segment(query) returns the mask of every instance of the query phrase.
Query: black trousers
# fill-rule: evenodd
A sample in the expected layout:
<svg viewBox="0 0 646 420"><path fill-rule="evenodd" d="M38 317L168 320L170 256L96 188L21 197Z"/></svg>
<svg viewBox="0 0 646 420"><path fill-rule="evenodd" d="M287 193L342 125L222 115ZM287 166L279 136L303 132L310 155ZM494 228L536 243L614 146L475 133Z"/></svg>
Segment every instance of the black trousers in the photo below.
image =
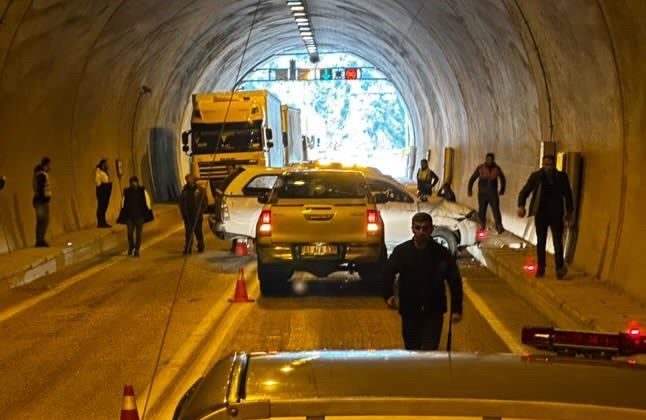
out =
<svg viewBox="0 0 646 420"><path fill-rule="evenodd" d="M198 250L204 249L203 224L203 217L199 217L197 221L186 219L184 219L185 233L185 249L189 251L192 247L193 242L192 240L194 235L197 241L197 246Z"/></svg>
<svg viewBox="0 0 646 420"><path fill-rule="evenodd" d="M407 314L401 316L402 320L402 334L406 350L438 350L443 324L443 314L417 314L413 315Z"/></svg>
<svg viewBox="0 0 646 420"><path fill-rule="evenodd" d="M487 206L490 206L493 213L495 224L496 229L499 230L503 229L502 220L499 205L499 196L497 192L493 191L479 191L478 197L479 205L479 217L482 227L485 229L487 217L486 219Z"/></svg>
<svg viewBox="0 0 646 420"><path fill-rule="evenodd" d="M49 223L50 217L50 207L49 203L39 203L35 204L36 216L36 242L41 243L45 242L45 238Z"/></svg>
<svg viewBox="0 0 646 420"><path fill-rule="evenodd" d="M111 184L104 184L96 187L97 206L96 217L98 226L102 226L107 225L106 214L109 204L111 193Z"/></svg>
<svg viewBox="0 0 646 420"><path fill-rule="evenodd" d="M553 241L555 264L557 270L564 267L564 255L563 236L564 230L563 217L559 215L544 217L537 215L535 219L535 223L537 238L537 248L538 270L544 272L546 264L546 251L547 233L549 227L551 230Z"/></svg>
<svg viewBox="0 0 646 420"><path fill-rule="evenodd" d="M129 250L139 250L141 245L142 237L143 224L144 224L143 218L139 218L135 219L127 219L127 232L128 238Z"/></svg>

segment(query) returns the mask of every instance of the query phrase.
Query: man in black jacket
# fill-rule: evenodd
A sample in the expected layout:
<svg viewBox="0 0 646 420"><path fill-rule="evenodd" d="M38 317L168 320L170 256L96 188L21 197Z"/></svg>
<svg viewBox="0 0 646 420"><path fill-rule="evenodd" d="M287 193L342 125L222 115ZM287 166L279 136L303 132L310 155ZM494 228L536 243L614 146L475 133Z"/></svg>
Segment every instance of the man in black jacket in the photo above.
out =
<svg viewBox="0 0 646 420"><path fill-rule="evenodd" d="M453 322L459 322L462 317L462 282L455 258L443 247L432 240L433 221L429 213L416 213L412 220L413 239L398 245L391 255L386 266L384 281L384 298L389 307L395 308L397 306L394 294L394 283L396 275L399 274L399 311L402 321L402 334L406 350L437 350L440 342L444 314L447 310L447 303L445 287L445 280L449 284L451 300L451 316Z"/></svg>
<svg viewBox="0 0 646 420"><path fill-rule="evenodd" d="M129 181L131 185L123 191L122 207L116 223L127 225L128 245L129 243L128 255L140 256L140 249L142 237L143 224L150 222L154 219L151 202L150 198L145 188L139 184L139 180L136 176L132 176Z"/></svg>
<svg viewBox="0 0 646 420"><path fill-rule="evenodd" d="M51 161L49 157L44 157L39 165L35 166L33 177L33 188L34 194L32 202L34 208L36 212L36 247L48 247L49 245L45 240L45 238L50 218L50 212L51 190L49 179L49 174L51 167Z"/></svg>
<svg viewBox="0 0 646 420"><path fill-rule="evenodd" d="M564 262L563 235L565 226L571 222L573 211L573 201L571 189L568 177L566 173L556 170L555 165L555 156L546 154L543 159L543 168L531 174L526 184L520 192L518 200L518 217L526 216L525 204L529 194L532 194L529 216L535 216L535 222L537 238L537 249L538 269L536 275L537 279L545 275L546 258L546 251L547 229L551 229L554 247L557 278L562 280L567 274L567 268Z"/></svg>
<svg viewBox="0 0 646 420"><path fill-rule="evenodd" d="M185 176L186 182L180 198L179 206L184 221L185 229L185 241L184 254L190 254L192 251L193 235L195 235L197 242L197 249L198 253L204 252L203 221L203 214L206 212L207 206L206 190L197 184L194 176L189 174Z"/></svg>
<svg viewBox="0 0 646 420"><path fill-rule="evenodd" d="M486 216L487 206L491 206L492 211L494 216L495 226L498 233L504 232L500 210L499 197L505 194L506 183L506 179L502 170L495 162L495 155L492 153L487 153L485 162L477 167L468 182L468 196L472 196L472 191L475 181L478 180L478 190L479 216L482 230L486 229ZM500 179L500 192L498 189L498 179Z"/></svg>

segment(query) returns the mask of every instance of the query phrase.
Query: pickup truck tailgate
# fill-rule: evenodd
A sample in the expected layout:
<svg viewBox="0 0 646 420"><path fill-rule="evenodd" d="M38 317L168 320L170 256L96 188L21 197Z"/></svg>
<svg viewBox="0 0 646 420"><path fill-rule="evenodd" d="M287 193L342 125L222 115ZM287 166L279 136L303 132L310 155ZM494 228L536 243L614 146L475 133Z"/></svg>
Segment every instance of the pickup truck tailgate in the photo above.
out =
<svg viewBox="0 0 646 420"><path fill-rule="evenodd" d="M329 199L319 202L309 200L305 203L297 199L284 199L272 205L272 242L277 243L348 243L365 241L367 236L367 207L364 200L341 200Z"/></svg>

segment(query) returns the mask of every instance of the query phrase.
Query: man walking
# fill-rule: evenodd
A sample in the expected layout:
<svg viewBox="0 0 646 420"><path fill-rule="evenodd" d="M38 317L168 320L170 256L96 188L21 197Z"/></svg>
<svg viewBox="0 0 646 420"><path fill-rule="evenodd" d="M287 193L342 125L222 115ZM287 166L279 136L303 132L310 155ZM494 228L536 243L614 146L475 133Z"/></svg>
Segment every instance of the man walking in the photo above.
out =
<svg viewBox="0 0 646 420"><path fill-rule="evenodd" d="M129 181L131 185L123 191L123 196L122 207L116 223L127 225L127 232L129 248L128 249L128 255L140 256L140 249L142 237L143 224L151 221L154 219L150 198L145 188L139 184L139 180L136 176L132 176Z"/></svg>
<svg viewBox="0 0 646 420"><path fill-rule="evenodd" d="M96 165L95 177L97 204L97 210L96 214L97 220L97 227L102 228L111 228L106 219L106 214L109 204L112 188L112 184L108 172L107 159L103 159Z"/></svg>
<svg viewBox="0 0 646 420"><path fill-rule="evenodd" d="M552 235L557 278L564 279L568 273L564 261L563 237L564 229L572 220L573 208L573 201L571 189L568 177L566 173L556 170L555 165L555 156L546 154L543 158L543 165L541 169L531 174L526 184L520 192L518 200L518 217L526 217L525 203L530 193L532 196L529 215L535 217L535 223L537 238L537 249L538 269L536 273L537 278L544 277L546 264L546 251L547 231L550 227Z"/></svg>
<svg viewBox="0 0 646 420"><path fill-rule="evenodd" d="M462 300L463 296L461 276L454 257L443 247L431 239L433 227L432 217L427 213L416 213L412 219L413 239L399 245L395 248L386 265L384 281L384 298L389 307L396 307L393 289L395 277L399 273L399 312L401 316L403 341L407 350L438 350L443 324L443 317L447 309L445 281L449 284L451 300L451 315L453 323L462 320Z"/></svg>
<svg viewBox="0 0 646 420"><path fill-rule="evenodd" d="M495 162L495 155L492 153L487 153L485 163L478 166L471 177L468 184L468 196L472 196L472 191L473 185L478 179L478 190L479 216L482 230L486 230L486 218L487 206L491 206L494 217L496 230L499 234L504 232L499 205L499 196L504 195L506 184L506 179L501 169ZM500 179L500 191L498 191L498 179Z"/></svg>
<svg viewBox="0 0 646 420"><path fill-rule="evenodd" d="M189 174L185 176L186 183L181 194L179 205L184 222L185 230L185 241L184 254L188 254L192 253L193 236L195 236L197 243L197 252L200 253L204 251L203 224L203 215L207 208L207 204L206 191L201 186L197 185L195 177Z"/></svg>
<svg viewBox="0 0 646 420"><path fill-rule="evenodd" d="M431 196L433 188L439 181L439 177L429 168L427 159L422 159L420 162L420 167L417 173L417 181L418 191L423 200L425 200L427 196Z"/></svg>
<svg viewBox="0 0 646 420"><path fill-rule="evenodd" d="M35 166L33 178L33 186L34 196L32 202L34 208L36 212L36 247L48 247L49 245L45 240L50 217L51 188L49 181L49 173L51 169L51 161L48 157L44 157L39 165Z"/></svg>

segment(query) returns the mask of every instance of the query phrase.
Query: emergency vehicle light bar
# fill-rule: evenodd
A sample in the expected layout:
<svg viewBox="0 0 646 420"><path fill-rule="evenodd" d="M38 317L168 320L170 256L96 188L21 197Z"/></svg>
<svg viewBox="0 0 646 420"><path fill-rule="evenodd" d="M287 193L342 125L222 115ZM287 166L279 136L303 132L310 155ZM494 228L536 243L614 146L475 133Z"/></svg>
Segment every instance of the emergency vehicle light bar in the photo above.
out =
<svg viewBox="0 0 646 420"><path fill-rule="evenodd" d="M608 333L564 330L547 327L525 327L522 331L522 343L539 349L562 353L598 354L603 355L632 355L640 353L646 353L646 335L642 334L638 328L631 328L628 332Z"/></svg>

